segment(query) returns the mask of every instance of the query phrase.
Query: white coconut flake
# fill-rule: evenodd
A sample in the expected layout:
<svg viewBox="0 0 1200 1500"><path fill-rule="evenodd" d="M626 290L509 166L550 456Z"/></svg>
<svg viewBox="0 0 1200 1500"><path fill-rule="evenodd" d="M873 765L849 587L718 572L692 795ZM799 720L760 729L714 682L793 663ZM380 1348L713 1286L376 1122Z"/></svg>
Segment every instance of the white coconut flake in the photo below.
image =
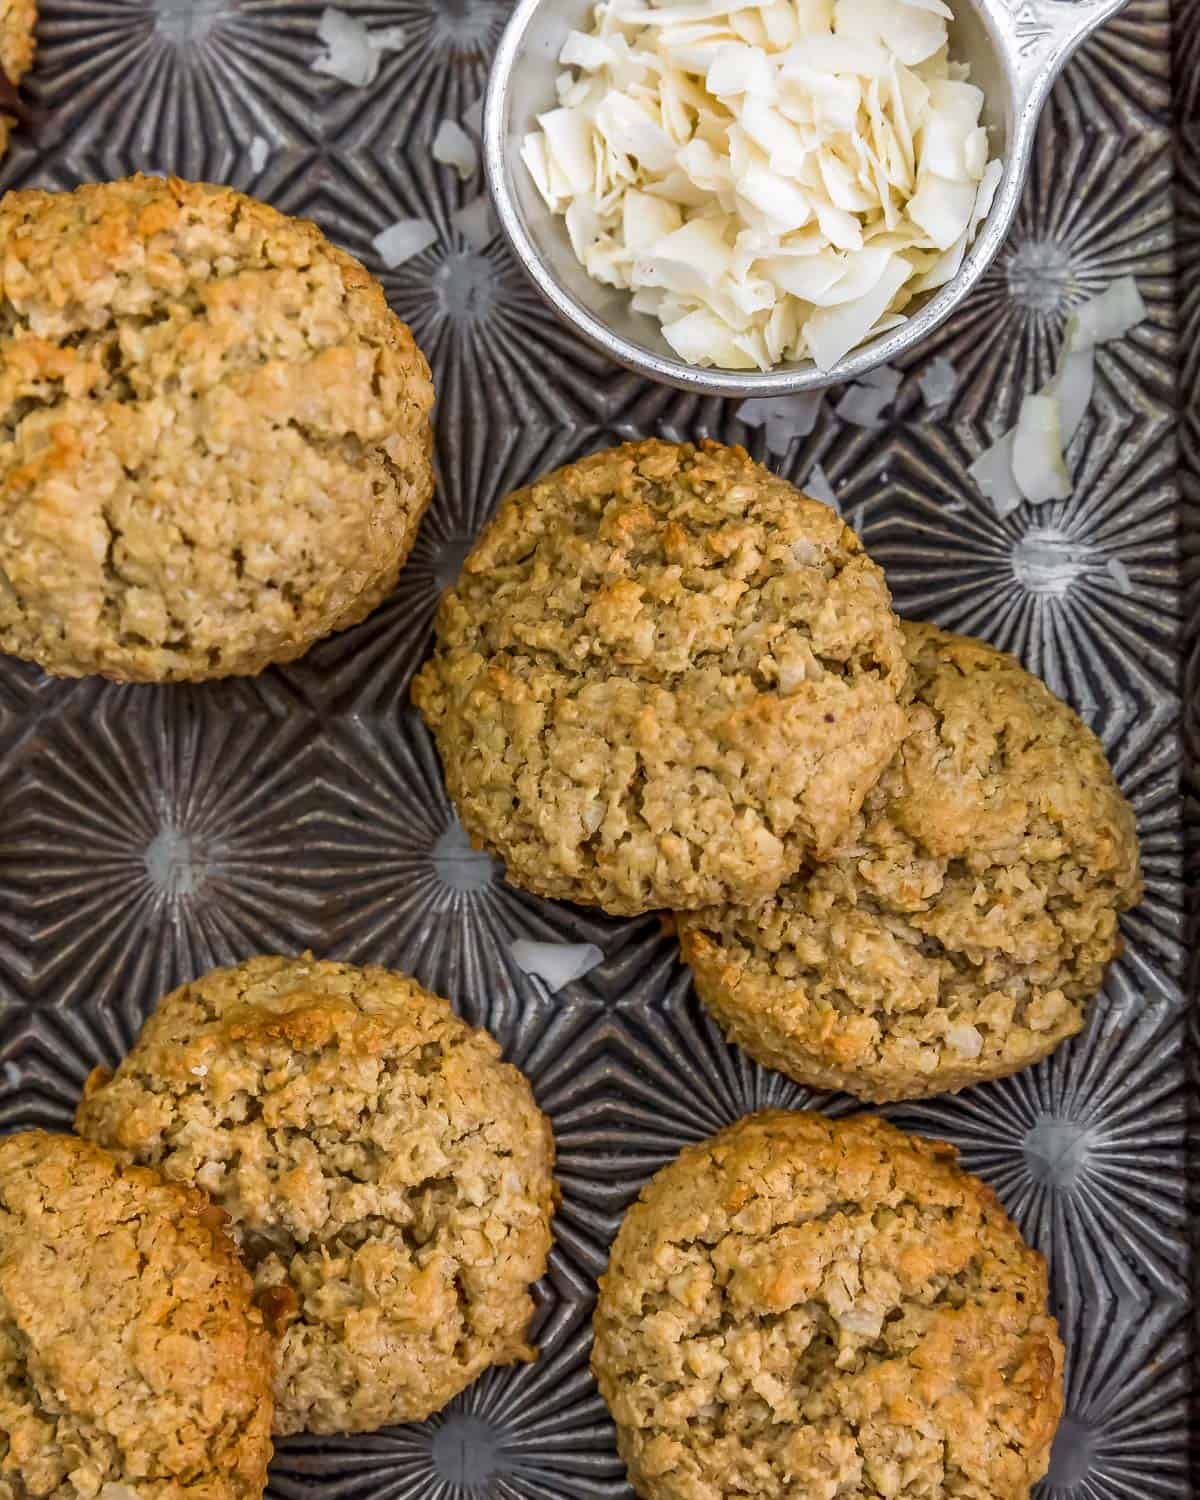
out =
<svg viewBox="0 0 1200 1500"><path fill-rule="evenodd" d="M373 238L372 244L386 267L391 269L420 254L438 240L438 230L428 219L414 218L397 221L383 230Z"/></svg>
<svg viewBox="0 0 1200 1500"><path fill-rule="evenodd" d="M1072 486L1064 455L1086 414L1094 388L1096 344L1125 336L1146 314L1146 308L1132 276L1115 281L1101 296L1079 305L1069 321L1066 340L1056 374L1036 397L1028 397L1022 415L1026 423L1019 454L1017 444L1021 424L976 460L969 470L1000 516L1009 514L1025 497L1032 503L1068 497Z"/></svg>
<svg viewBox="0 0 1200 1500"><path fill-rule="evenodd" d="M907 302L957 275L1003 174L981 125L984 94L947 55L949 4L933 0L601 0L588 27L568 34L559 54L558 108L547 111L521 150L527 168L550 211L567 216L572 251L594 278L631 293L638 309L658 319L679 356L697 364L750 368L809 358L827 369L853 348L903 321ZM648 203L669 204L673 217L652 216Z"/></svg>
<svg viewBox="0 0 1200 1500"><path fill-rule="evenodd" d="M867 337L911 272L911 265L902 257L896 256L890 262L876 286L868 294L849 303L829 308L817 309L804 325L804 331L815 364L823 370L830 369Z"/></svg>
<svg viewBox="0 0 1200 1500"><path fill-rule="evenodd" d="M960 377L952 361L947 356L937 356L918 378L918 383L928 409L935 410L947 405L957 393L960 383Z"/></svg>
<svg viewBox="0 0 1200 1500"><path fill-rule="evenodd" d="M269 158L270 150L269 142L263 137L255 134L250 143L249 150L249 158L252 171L257 174L262 172Z"/></svg>
<svg viewBox="0 0 1200 1500"><path fill-rule="evenodd" d="M1059 405L1061 434L1064 450L1068 447L1078 429L1089 406L1094 386L1095 367L1094 352L1091 348L1066 352L1053 379L1045 386L1043 394L1054 396Z"/></svg>
<svg viewBox="0 0 1200 1500"><path fill-rule="evenodd" d="M983 1045L983 1034L974 1026L968 1023L960 1022L947 1027L946 1037L948 1045L963 1058L974 1059L980 1055Z"/></svg>
<svg viewBox="0 0 1200 1500"><path fill-rule="evenodd" d="M1076 307L1068 323L1067 344L1070 351L1079 352L1124 336L1147 317L1147 309L1133 276L1126 276L1113 282L1103 294Z"/></svg>
<svg viewBox="0 0 1200 1500"><path fill-rule="evenodd" d="M1014 475L1013 468L1015 429L1007 432L996 442L982 452L968 468L968 472L986 498L990 500L997 516L1002 519L1019 508L1024 498Z"/></svg>
<svg viewBox="0 0 1200 1500"><path fill-rule="evenodd" d="M603 962L604 952L594 943L573 944L519 939L510 943L509 950L515 963L524 973L541 978L551 993L556 993L569 983L582 977Z"/></svg>
<svg viewBox="0 0 1200 1500"><path fill-rule="evenodd" d="M403 27L395 25L370 31L363 21L335 7L325 7L317 25L317 35L325 50L318 55L311 64L313 71L336 78L354 87L366 87L373 83L378 73L383 53L402 49L406 44L406 34Z"/></svg>
<svg viewBox="0 0 1200 1500"><path fill-rule="evenodd" d="M493 212L490 196L485 192L472 199L451 215L451 223L472 249L479 253L485 250L499 231Z"/></svg>
<svg viewBox="0 0 1200 1500"><path fill-rule="evenodd" d="M813 464L803 485L804 492L835 510L840 512L839 504L832 485L821 464L818 462Z"/></svg>
<svg viewBox="0 0 1200 1500"><path fill-rule="evenodd" d="M1028 395L1023 400L1014 436L1012 458L1013 475L1023 496L1033 504L1065 498L1071 493L1071 478L1064 462L1060 406L1052 395Z"/></svg>
<svg viewBox="0 0 1200 1500"><path fill-rule="evenodd" d="M461 117L461 125L477 138L482 132L482 116L484 104L484 95L480 94L472 104L466 109Z"/></svg>
<svg viewBox="0 0 1200 1500"><path fill-rule="evenodd" d="M765 440L768 451L778 456L785 455L797 439L809 435L815 427L824 393L817 391L779 397L753 398L744 402L738 407L736 415L748 428L765 427Z"/></svg>
<svg viewBox="0 0 1200 1500"><path fill-rule="evenodd" d="M1127 596L1133 593L1134 585L1127 566L1121 559L1109 556L1104 565L1106 573L1111 577L1119 594Z"/></svg>
<svg viewBox="0 0 1200 1500"><path fill-rule="evenodd" d="M883 425L883 414L894 398L893 393L884 388L856 382L848 387L835 409L837 415L846 421L863 428L874 429Z"/></svg>
<svg viewBox="0 0 1200 1500"><path fill-rule="evenodd" d="M461 179L465 181L474 175L478 168L478 155L475 143L458 122L444 118L439 124L431 148L434 160L440 164L453 167Z"/></svg>

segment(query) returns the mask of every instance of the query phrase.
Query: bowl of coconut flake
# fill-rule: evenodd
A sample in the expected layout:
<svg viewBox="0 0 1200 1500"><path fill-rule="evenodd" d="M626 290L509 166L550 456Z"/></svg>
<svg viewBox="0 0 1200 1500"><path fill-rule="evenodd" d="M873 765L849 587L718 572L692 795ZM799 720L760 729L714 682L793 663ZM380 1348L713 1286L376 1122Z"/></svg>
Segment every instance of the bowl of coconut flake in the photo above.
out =
<svg viewBox="0 0 1200 1500"><path fill-rule="evenodd" d="M498 49L484 111L485 161L499 222L529 276L564 321L619 363L658 381L716 396L782 396L854 379L911 349L968 295L1005 237L1027 169L1037 115L1062 64L1083 38L1122 3L1108 0L899 0L521 0Z"/></svg>

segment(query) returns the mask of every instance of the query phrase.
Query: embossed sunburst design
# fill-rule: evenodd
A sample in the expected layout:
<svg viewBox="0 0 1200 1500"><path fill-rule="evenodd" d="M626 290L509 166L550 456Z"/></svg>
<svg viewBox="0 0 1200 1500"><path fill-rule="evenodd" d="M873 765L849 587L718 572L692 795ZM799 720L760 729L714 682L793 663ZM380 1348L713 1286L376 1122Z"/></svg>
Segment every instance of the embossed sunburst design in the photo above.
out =
<svg viewBox="0 0 1200 1500"><path fill-rule="evenodd" d="M509 0L341 0L368 27L401 25L407 38L365 90L313 72L323 0L42 0L38 62L26 85L38 123L13 132L3 182L59 187L147 168L229 182L317 222L370 267L430 354L436 374L438 491L396 592L367 622L254 681L160 690L50 681L27 665L0 658L0 1128L67 1127L88 1069L117 1059L161 988L209 964L270 948L330 953L407 968L447 994L526 1071L555 1128L564 1197L550 1270L537 1292L539 1362L489 1373L431 1422L375 1434L281 1444L271 1489L293 1500L629 1500L630 1494L587 1363L595 1282L622 1211L647 1177L686 1144L761 1106L855 1108L846 1098L818 1099L730 1047L699 1006L657 917L626 923L514 892L453 818L431 742L409 712L408 683L429 642L434 607L502 493L591 449L633 434L746 441L756 456L802 484L817 461L891 582L900 608L1013 648L1100 731L1137 809L1150 893L1123 924L1128 943L1082 1036L1019 1077L888 1113L916 1131L953 1138L1047 1254L1068 1357L1066 1415L1042 1494L1055 1500L1185 1500L1190 1357L1186 1302L1183 849L1179 791L1183 600L1174 404L1182 408L1183 485L1200 502L1200 12L1184 0L1174 15L1176 107L1192 133L1167 131L1167 0L1133 0L1073 58L1042 121L1033 170L1011 238L968 305L907 360L898 401L877 430L845 423L830 392L810 433L775 455L730 404L645 385L586 351L546 313L500 241L472 245L452 221L485 187L431 161L433 132L477 104ZM1150 308L1149 321L1100 354L1093 405L1070 455L1074 498L997 520L965 471L1054 367L1070 307L1133 273ZM511 964L511 938L597 943L603 964L555 995ZM371 246L380 229L409 216L429 218L438 238L425 254L389 272ZM941 412L926 409L917 378L939 352L952 358L961 386ZM1195 569L1197 516L1182 538Z"/></svg>

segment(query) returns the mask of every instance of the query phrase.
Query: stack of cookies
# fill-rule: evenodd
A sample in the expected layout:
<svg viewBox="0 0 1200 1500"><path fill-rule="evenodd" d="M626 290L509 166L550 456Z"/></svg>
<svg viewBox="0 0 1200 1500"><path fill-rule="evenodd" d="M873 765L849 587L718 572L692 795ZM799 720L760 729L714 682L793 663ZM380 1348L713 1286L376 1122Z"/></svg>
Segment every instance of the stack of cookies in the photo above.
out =
<svg viewBox="0 0 1200 1500"><path fill-rule="evenodd" d="M272 1434L356 1432L429 1416L489 1366L530 1358L531 1286L545 1271L555 1197L553 1136L522 1074L501 1060L495 1040L458 1020L447 1003L398 973L310 959L257 958L167 994L114 1075L100 1069L89 1079L76 1122L81 1139L30 1132L0 1142L0 1431L8 1438L0 1478L11 1496L54 1494L117 1500L129 1493L175 1497L192 1490L224 1500L255 1500L265 1484Z"/></svg>
<svg viewBox="0 0 1200 1500"><path fill-rule="evenodd" d="M1141 897L1136 826L1095 735L1037 679L989 645L896 619L882 573L838 516L730 448L645 441L592 456L507 498L440 608L436 649L414 685L464 826L528 890L626 915L671 909L699 996L734 1042L801 1083L877 1101L917 1098L1002 1076L1041 1058L1076 1031L1119 946L1118 915ZM754 1115L684 1153L650 1182L620 1228L597 1304L593 1366L635 1488L650 1500L981 1495L1022 1500L1045 1471L1062 1404L1062 1349L1047 1303L1046 1265L1024 1245L989 1189L956 1168L951 1148L914 1140L869 1116L836 1121L805 1113Z"/></svg>
<svg viewBox="0 0 1200 1500"><path fill-rule="evenodd" d="M1093 733L1036 678L991 646L896 618L882 573L836 514L730 448L647 441L596 454L507 498L440 608L437 647L413 694L436 736L451 792L467 832L505 862L509 880L535 892L625 915L671 909L701 998L730 1036L753 1056L802 1083L880 1101L921 1097L1001 1076L1041 1058L1076 1030L1119 945L1118 914L1141 898L1135 821Z"/></svg>

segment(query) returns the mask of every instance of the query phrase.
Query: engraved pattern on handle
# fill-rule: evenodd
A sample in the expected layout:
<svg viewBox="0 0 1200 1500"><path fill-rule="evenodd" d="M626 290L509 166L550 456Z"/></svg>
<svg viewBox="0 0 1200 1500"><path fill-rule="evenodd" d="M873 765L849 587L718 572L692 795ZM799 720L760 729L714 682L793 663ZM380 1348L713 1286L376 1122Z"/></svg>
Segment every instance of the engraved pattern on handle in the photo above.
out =
<svg viewBox="0 0 1200 1500"><path fill-rule="evenodd" d="M1123 8L1128 0L1006 0L996 8L997 20L1005 33L1015 89L1022 103L1040 103L1074 51L1093 31Z"/></svg>

